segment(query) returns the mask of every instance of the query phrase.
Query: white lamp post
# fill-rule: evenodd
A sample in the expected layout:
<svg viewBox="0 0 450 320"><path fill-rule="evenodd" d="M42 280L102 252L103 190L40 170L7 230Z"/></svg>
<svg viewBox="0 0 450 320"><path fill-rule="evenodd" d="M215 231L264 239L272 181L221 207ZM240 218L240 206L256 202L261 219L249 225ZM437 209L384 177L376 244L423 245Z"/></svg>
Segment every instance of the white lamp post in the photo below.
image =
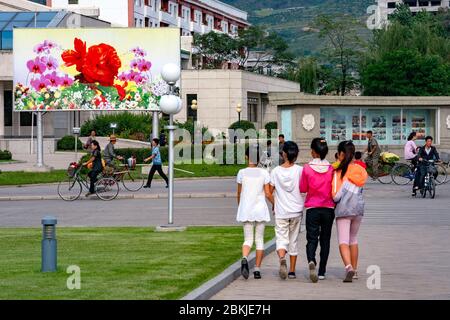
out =
<svg viewBox="0 0 450 320"><path fill-rule="evenodd" d="M117 123L112 123L111 122L110 127L113 131L113 136L115 133L115 129L117 129Z"/></svg>
<svg viewBox="0 0 450 320"><path fill-rule="evenodd" d="M177 127L173 125L173 116L181 111L182 105L181 99L177 96L173 94L173 90L176 83L179 80L181 72L179 67L175 64L168 64L163 67L161 74L164 81L166 81L169 85L169 94L162 96L160 102L160 107L162 112L169 115L169 125L164 128L169 129L169 168L168 173L169 177L168 214L168 225L157 228L160 231L181 231L186 229L173 226L173 194L174 188L173 184L174 180L173 174L174 170L174 132Z"/></svg>
<svg viewBox="0 0 450 320"><path fill-rule="evenodd" d="M192 140L193 145L195 142L195 123L196 119L195 118L197 117L193 116L193 123ZM198 107L197 100L192 100L191 110L192 109L195 113L198 109Z"/></svg>

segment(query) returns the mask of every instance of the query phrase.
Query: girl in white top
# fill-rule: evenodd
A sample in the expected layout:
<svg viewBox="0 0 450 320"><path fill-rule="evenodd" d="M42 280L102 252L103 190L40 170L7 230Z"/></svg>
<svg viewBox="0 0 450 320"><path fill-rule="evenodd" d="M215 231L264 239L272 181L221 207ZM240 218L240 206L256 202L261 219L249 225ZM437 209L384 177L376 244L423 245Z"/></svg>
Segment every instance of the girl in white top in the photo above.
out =
<svg viewBox="0 0 450 320"><path fill-rule="evenodd" d="M264 253L264 235L265 223L270 221L270 216L269 209L266 202L266 197L273 205L273 199L269 188L270 178L269 173L265 170L257 167L259 160L259 147L253 147L246 150L246 158L248 162L248 167L239 171L237 177L237 194L238 204L237 221L243 223L244 229L244 242L242 248L241 274L247 280L249 276L248 256L255 241L256 245L256 260L254 274L255 279L261 279L260 268Z"/></svg>
<svg viewBox="0 0 450 320"><path fill-rule="evenodd" d="M274 208L275 220L276 242L277 251L280 261L279 275L283 280L287 278L294 279L296 278L295 270L298 253L298 239L300 231L300 222L304 207L304 200L300 193L299 186L303 168L295 164L299 153L298 145L295 142L289 141L283 145L282 156L284 161L282 165L275 168L271 174L271 191L275 196L275 204ZM288 274L286 258L287 252L290 257L290 269Z"/></svg>

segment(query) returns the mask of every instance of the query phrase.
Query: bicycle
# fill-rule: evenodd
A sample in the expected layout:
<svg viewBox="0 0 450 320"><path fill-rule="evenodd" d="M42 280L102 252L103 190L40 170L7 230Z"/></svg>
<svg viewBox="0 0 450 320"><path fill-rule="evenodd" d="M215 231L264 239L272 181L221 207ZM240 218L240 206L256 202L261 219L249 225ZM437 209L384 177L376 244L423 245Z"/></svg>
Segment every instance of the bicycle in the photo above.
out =
<svg viewBox="0 0 450 320"><path fill-rule="evenodd" d="M62 181L58 184L57 191L60 198L65 201L71 202L79 199L83 189L83 187L89 190L90 182L87 177L83 176L81 173L83 167L77 163L71 163L67 171L68 175L68 180ZM110 201L116 198L119 192L119 187L117 182L113 178L101 176L95 185L95 193L99 199L106 201Z"/></svg>
<svg viewBox="0 0 450 320"><path fill-rule="evenodd" d="M123 187L127 190L131 192L136 192L142 189L144 185L146 177L142 173L142 167L140 171L136 167L136 161L128 161L128 162L124 159L124 163L120 165L125 168L120 171L116 171L115 168L112 170L115 170L107 175L112 178L117 182L122 182Z"/></svg>
<svg viewBox="0 0 450 320"><path fill-rule="evenodd" d="M393 169L395 164L391 163L380 162L379 166L378 175L377 179L376 180L382 184L391 184L392 180L391 173ZM369 176L373 179L374 179L372 170L371 170L369 166L367 168L370 170L367 170Z"/></svg>
<svg viewBox="0 0 450 320"><path fill-rule="evenodd" d="M433 160L424 160L426 159L422 160L427 164L427 170L426 174L424 178L424 183L423 187L420 191L422 198L426 198L428 192L429 194L431 199L435 199L436 188L435 175L436 171L435 164Z"/></svg>
<svg viewBox="0 0 450 320"><path fill-rule="evenodd" d="M392 171L392 179L395 184L400 185L406 185L413 181L414 181L417 169L412 162L408 164L400 163L396 164ZM440 185L446 183L448 177L447 170L443 164L437 163L439 164L435 164L436 171L436 175L434 179L437 185Z"/></svg>

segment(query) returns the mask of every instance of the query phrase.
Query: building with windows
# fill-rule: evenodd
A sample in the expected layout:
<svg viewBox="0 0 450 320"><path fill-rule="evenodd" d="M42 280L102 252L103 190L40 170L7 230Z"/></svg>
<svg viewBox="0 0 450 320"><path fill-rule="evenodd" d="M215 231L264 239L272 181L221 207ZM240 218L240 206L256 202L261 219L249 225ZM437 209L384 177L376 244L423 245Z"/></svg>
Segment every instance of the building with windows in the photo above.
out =
<svg viewBox="0 0 450 320"><path fill-rule="evenodd" d="M287 138L299 142L304 155L307 154L312 137L325 137L329 144L335 148L342 140L353 140L359 150L363 150L367 145L367 131L371 129L383 150L390 150L402 156L404 145L410 132L414 131L418 133L418 145L423 144L425 136L430 135L435 138L435 144L442 150L450 150L450 97L362 97L346 96L342 97L328 96L318 96L288 93L270 93L269 98L270 108L276 108L281 129Z"/></svg>
<svg viewBox="0 0 450 320"><path fill-rule="evenodd" d="M381 21L388 21L389 17L395 10L397 5L403 3L409 6L413 14L424 10L430 12L437 12L441 9L448 9L450 6L450 0L378 0L378 11L381 16Z"/></svg>
<svg viewBox="0 0 450 320"><path fill-rule="evenodd" d="M226 33L232 35L237 33L239 29L247 27L249 24L247 20L248 16L247 12L241 10L216 0L101 0L46 0L47 6L57 9L64 9L84 14L91 13L100 19L111 22L113 26L132 27L179 27L181 36L190 36L195 33L207 33L213 30L219 32Z"/></svg>

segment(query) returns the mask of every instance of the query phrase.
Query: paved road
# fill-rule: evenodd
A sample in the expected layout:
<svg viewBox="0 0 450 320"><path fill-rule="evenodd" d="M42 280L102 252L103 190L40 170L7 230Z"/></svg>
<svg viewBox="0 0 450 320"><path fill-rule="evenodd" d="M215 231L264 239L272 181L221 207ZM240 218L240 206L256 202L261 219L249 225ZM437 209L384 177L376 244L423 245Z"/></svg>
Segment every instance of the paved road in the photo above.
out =
<svg viewBox="0 0 450 320"><path fill-rule="evenodd" d="M407 187L369 185L366 189L367 206L366 213L359 235L360 251L360 279L351 284L342 284L343 266L339 253L335 230L333 232L331 251L328 267L327 280L314 284L309 281L306 263L305 245L306 245L305 233L300 234L300 254L296 280L281 281L278 276L278 260L275 252L268 256L262 265L263 280L257 281L252 279L245 281L240 277L212 299L296 299L303 300L338 299L450 299L450 278L446 275L450 267L450 185L443 186L438 189L438 196L435 200L425 199L409 199ZM369 290L367 286L368 277L367 268L373 265L379 266L381 273L381 290Z"/></svg>
<svg viewBox="0 0 450 320"><path fill-rule="evenodd" d="M94 198L91 200L68 203L61 200L39 201L0 201L0 226L37 226L41 216L50 213L59 217L62 225L87 226L118 226L122 225L133 226L158 225L166 220L167 208L167 199L123 200L117 200L110 202L103 202ZM368 183L365 192L367 203L365 223L369 224L386 225L427 225L431 226L450 225L450 184L438 188L436 199L410 199L410 187L401 187L393 185L381 185L377 183ZM175 205L177 222L189 225L231 225L235 223L236 201L232 198L211 198L199 199L175 199ZM209 195L216 193L234 193L235 185L234 179L211 179L209 180L182 180L176 182L176 194L191 193ZM49 193L56 194L56 186L47 186L12 188L0 188L0 196ZM140 194L150 193L162 195L168 193L161 181L155 181L152 191L140 190Z"/></svg>

